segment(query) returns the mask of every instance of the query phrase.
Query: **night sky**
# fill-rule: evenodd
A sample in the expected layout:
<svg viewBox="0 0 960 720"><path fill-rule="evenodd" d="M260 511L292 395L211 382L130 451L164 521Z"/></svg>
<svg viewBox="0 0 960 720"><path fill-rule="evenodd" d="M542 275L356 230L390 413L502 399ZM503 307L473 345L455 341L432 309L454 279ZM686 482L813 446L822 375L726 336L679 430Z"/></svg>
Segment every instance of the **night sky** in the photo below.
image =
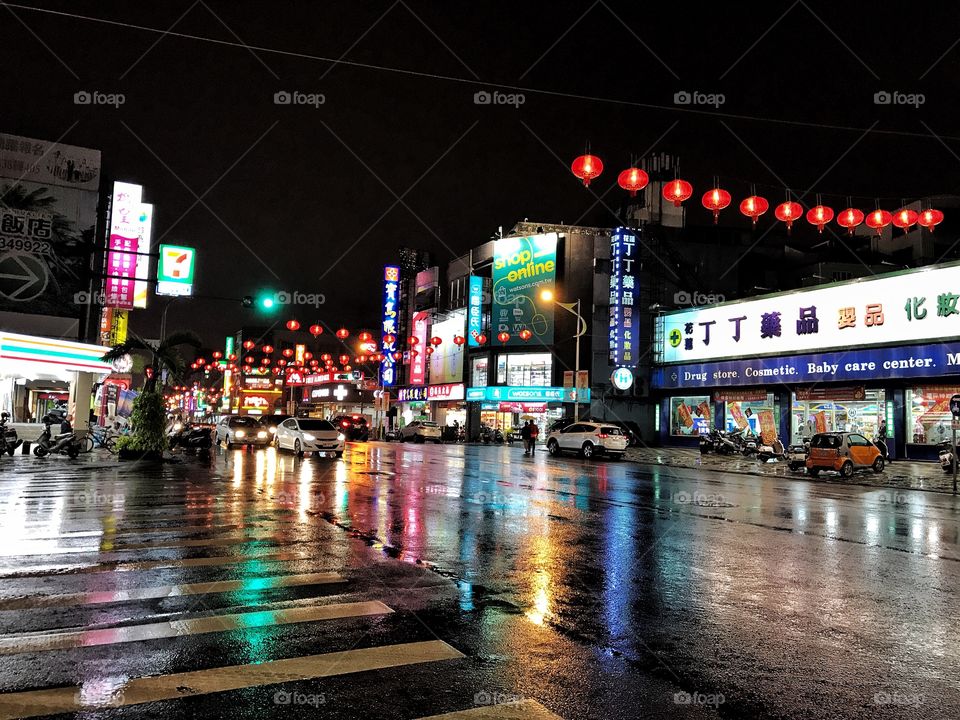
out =
<svg viewBox="0 0 960 720"><path fill-rule="evenodd" d="M223 41L403 70L396 72L221 44L34 11L0 2L1 131L102 149L107 178L141 183L156 212L154 237L199 248L197 294L235 298L263 287L324 294L328 303L318 312L297 312L301 321L372 323L378 303L378 275L400 245L427 248L441 264L523 219L611 226L625 194L612 186L632 155L661 151L681 155L682 176L694 181L696 221L710 222L698 199L716 174L738 203L751 184L778 203L786 185L801 194L811 188L839 210L849 194L865 210L880 196L886 209L923 196L960 193L960 123L956 109L960 75L960 5L907 3L747 2L712 4L713 13L677 3L444 3L86 2L74 0L29 5ZM210 341L255 320L235 302L201 299L173 306L169 325L195 327ZM568 170L588 141L607 171L588 191ZM82 90L124 94L122 108L76 106L72 95ZM473 93L497 89L524 94L522 107L476 105ZM148 337L158 332L158 302L132 314L132 329ZM724 94L720 108L673 104L677 91ZM274 104L276 91L324 94L320 107ZM923 105L877 105L873 96L880 91L924 95ZM817 242L808 227L796 242ZM732 208L724 221L746 224Z"/></svg>

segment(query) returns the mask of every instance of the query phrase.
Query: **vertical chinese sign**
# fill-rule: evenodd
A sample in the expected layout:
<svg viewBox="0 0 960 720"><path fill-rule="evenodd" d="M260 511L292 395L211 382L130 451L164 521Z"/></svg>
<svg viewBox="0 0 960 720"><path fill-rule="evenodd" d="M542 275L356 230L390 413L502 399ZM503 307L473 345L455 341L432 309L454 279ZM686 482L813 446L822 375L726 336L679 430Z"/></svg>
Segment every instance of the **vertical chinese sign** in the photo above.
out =
<svg viewBox="0 0 960 720"><path fill-rule="evenodd" d="M393 337L393 342L382 341L383 359L381 363L380 378L382 386L393 386L396 381L396 364L392 355L396 350L397 345L396 336L398 329L398 315L400 268L396 266L385 266L384 271L383 316L382 328L384 339L388 336Z"/></svg>
<svg viewBox="0 0 960 720"><path fill-rule="evenodd" d="M141 231L140 223L142 186L120 182L115 182L113 190L105 285L105 306L131 310L134 306L138 244Z"/></svg>
<svg viewBox="0 0 960 720"><path fill-rule="evenodd" d="M635 315L634 310L638 292L637 281L636 246L637 238L635 233L620 226L611 234L611 267L609 291L609 351L610 363L615 366L637 367L638 348L639 315Z"/></svg>
<svg viewBox="0 0 960 720"><path fill-rule="evenodd" d="M430 313L426 311L416 311L412 317L412 335L418 339L416 346L411 350L410 371L409 381L411 385L425 385L426 373L426 360L428 356L426 352L428 345L428 322L430 318Z"/></svg>
<svg viewBox="0 0 960 720"><path fill-rule="evenodd" d="M482 333L482 326L483 278L478 276L469 276L468 296L467 339L469 347L480 347L477 337Z"/></svg>

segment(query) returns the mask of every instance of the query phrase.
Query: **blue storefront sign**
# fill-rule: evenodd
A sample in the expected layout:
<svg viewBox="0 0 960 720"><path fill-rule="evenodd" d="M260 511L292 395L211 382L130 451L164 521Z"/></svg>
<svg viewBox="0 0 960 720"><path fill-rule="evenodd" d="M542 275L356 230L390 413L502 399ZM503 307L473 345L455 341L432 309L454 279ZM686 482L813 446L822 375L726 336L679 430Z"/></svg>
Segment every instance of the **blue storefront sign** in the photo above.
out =
<svg viewBox="0 0 960 720"><path fill-rule="evenodd" d="M384 337L391 336L395 338L398 331L398 316L399 294L400 268L396 266L385 266L384 271L383 314L382 329ZM386 388L395 384L397 375L395 362L392 357L397 345L396 341L389 343L383 340L382 345L383 358L380 369L380 384Z"/></svg>
<svg viewBox="0 0 960 720"><path fill-rule="evenodd" d="M846 381L868 382L891 379L928 378L960 373L960 341L917 346L876 348L801 355L786 357L771 357L661 366L653 370L651 387L659 389L690 389L745 385L765 385Z"/></svg>
<svg viewBox="0 0 960 720"><path fill-rule="evenodd" d="M480 347L480 343L477 340L477 336L482 333L482 324L483 278L478 276L470 276L468 288L467 331L467 341L469 347Z"/></svg>
<svg viewBox="0 0 960 720"><path fill-rule="evenodd" d="M561 402L574 403L574 388L523 386L489 386L490 387L467 388L466 393L466 400L470 401L493 402ZM579 390L579 403L590 403L590 388Z"/></svg>
<svg viewBox="0 0 960 720"><path fill-rule="evenodd" d="M636 300L639 296L638 275L639 265L636 261L636 249L637 237L635 233L620 226L611 234L611 271L609 283L609 343L610 361L612 365L631 368L636 367L639 355L636 331L638 326L633 315Z"/></svg>

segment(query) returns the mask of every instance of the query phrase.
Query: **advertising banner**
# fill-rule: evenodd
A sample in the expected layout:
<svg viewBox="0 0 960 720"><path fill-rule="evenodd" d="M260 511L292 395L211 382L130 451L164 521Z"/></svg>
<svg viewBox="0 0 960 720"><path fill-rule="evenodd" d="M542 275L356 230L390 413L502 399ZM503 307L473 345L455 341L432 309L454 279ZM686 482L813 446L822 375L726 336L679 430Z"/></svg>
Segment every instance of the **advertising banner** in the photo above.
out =
<svg viewBox="0 0 960 720"><path fill-rule="evenodd" d="M142 186L123 182L115 182L113 187L106 271L104 304L113 308L130 309L134 308L134 286L141 228L140 217Z"/></svg>
<svg viewBox="0 0 960 720"><path fill-rule="evenodd" d="M735 402L764 401L767 397L767 389L751 389L749 390L720 390L713 393L713 400L716 402Z"/></svg>
<svg viewBox="0 0 960 720"><path fill-rule="evenodd" d="M141 203L138 220L138 243L139 253L136 257L134 291L134 308L143 309L147 307L148 287L148 282L150 271L150 257L148 253L152 252L152 238L153 208L151 204Z"/></svg>
<svg viewBox="0 0 960 720"><path fill-rule="evenodd" d="M747 418L745 417L739 402L729 402L727 407L737 427L741 429L746 429L749 424Z"/></svg>
<svg viewBox="0 0 960 720"><path fill-rule="evenodd" d="M415 277L415 292L413 306L414 311L430 310L437 307L439 282L439 267L432 267L420 272Z"/></svg>
<svg viewBox="0 0 960 720"><path fill-rule="evenodd" d="M703 418L706 423L710 426L711 420L711 412L709 402L703 401L697 405L695 412L697 416Z"/></svg>
<svg viewBox="0 0 960 720"><path fill-rule="evenodd" d="M827 422L826 413L823 411L819 411L814 415L816 430L816 432L820 433L827 432Z"/></svg>
<svg viewBox="0 0 960 720"><path fill-rule="evenodd" d="M382 350L383 358L380 369L381 386L393 386L396 382L396 364L391 355L397 350L398 315L400 270L399 266L385 266L384 271L383 299L382 304L382 332L384 337L391 336L395 338L393 342L382 341Z"/></svg>
<svg viewBox="0 0 960 720"><path fill-rule="evenodd" d="M476 276L470 276L468 287L467 332L466 338L468 346L475 348L480 346L476 339L483 331L483 278Z"/></svg>
<svg viewBox="0 0 960 720"><path fill-rule="evenodd" d="M760 436L764 443L769 444L776 440L778 434L773 411L768 409L766 410L760 410L757 414L758 421L760 428Z"/></svg>
<svg viewBox="0 0 960 720"><path fill-rule="evenodd" d="M797 388L795 392L797 400L807 401L811 400L816 401L828 400L833 401L855 401L864 400L866 396L865 386L845 386L837 387L815 386L806 388Z"/></svg>
<svg viewBox="0 0 960 720"><path fill-rule="evenodd" d="M960 337L960 264L953 263L824 286L817 288L671 313L657 318L658 336L663 338L656 354L657 362L667 363L792 354L824 349L906 344Z"/></svg>
<svg viewBox="0 0 960 720"><path fill-rule="evenodd" d="M535 236L505 238L495 241L492 279L493 295L491 332L495 335L503 331L509 332L511 336L506 346L528 345L519 336L519 331L529 329L533 334L529 344L538 343L548 345L553 344L554 314L553 301L545 302L538 296L544 287L552 288L556 279L557 233L549 233Z"/></svg>
<svg viewBox="0 0 960 720"><path fill-rule="evenodd" d="M637 237L635 231L620 227L615 229L611 235L611 271L609 283L609 341L610 363L615 366L636 367L639 353L638 317L634 317L635 302L639 297L639 287L637 283L639 264L636 251Z"/></svg>
<svg viewBox="0 0 960 720"><path fill-rule="evenodd" d="M411 349L410 366L410 376L409 380L412 385L424 385L426 377L427 357L426 348L429 347L428 340L428 323L431 316L429 312L419 311L412 314L412 336L418 339L417 345Z"/></svg>
<svg viewBox="0 0 960 720"><path fill-rule="evenodd" d="M463 382L464 346L454 343L453 338L458 335L463 336L465 324L465 313L462 308L451 312L446 319L433 325L431 331L431 336L440 338L441 342L430 357L430 384L450 384Z"/></svg>

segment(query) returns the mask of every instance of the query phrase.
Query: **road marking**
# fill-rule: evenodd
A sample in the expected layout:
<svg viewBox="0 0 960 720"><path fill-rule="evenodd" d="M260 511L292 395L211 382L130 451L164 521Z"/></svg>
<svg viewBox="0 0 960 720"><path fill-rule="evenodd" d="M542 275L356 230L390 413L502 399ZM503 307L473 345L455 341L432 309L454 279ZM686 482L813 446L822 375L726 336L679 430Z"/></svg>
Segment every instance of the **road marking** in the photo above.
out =
<svg viewBox="0 0 960 720"><path fill-rule="evenodd" d="M114 644L263 627L393 613L392 609L379 601L363 601L284 609L199 617L181 620L92 630L25 634L16 636L0 636L0 655L45 651Z"/></svg>
<svg viewBox="0 0 960 720"><path fill-rule="evenodd" d="M166 568L198 567L235 564L252 560L281 562L291 560L312 559L307 552L296 551L294 552L268 553L200 558L194 558L148 561L129 563L100 563L89 565L58 565L38 567L27 567L22 569L10 568L0 572L0 578L15 578L57 576L71 574L91 574L111 572L120 572Z"/></svg>
<svg viewBox="0 0 960 720"><path fill-rule="evenodd" d="M342 583L347 582L341 575L331 572L321 573L260 577L243 580L216 581L210 582L95 592L43 595L37 595L26 597L0 598L0 611L113 603L205 594L224 593L239 591L261 591L287 587Z"/></svg>
<svg viewBox="0 0 960 720"><path fill-rule="evenodd" d="M269 544L279 540L289 544L293 541L274 535L261 537L239 536L191 539L176 541L159 540L155 543L137 543L114 545L108 540L101 542L95 547L89 545L85 546L64 547L54 542L46 541L37 543L31 548L22 542L7 550L0 550L0 558L17 557L35 555L54 555L96 553L111 555L125 551L236 545L260 542Z"/></svg>
<svg viewBox="0 0 960 720"><path fill-rule="evenodd" d="M111 708L290 682L294 682L416 664L464 658L463 654L440 640L431 640L321 654L259 663L132 679L106 692L102 691L103 679L90 680L91 690L83 686L19 692L0 695L0 720L77 712L84 709Z"/></svg>
<svg viewBox="0 0 960 720"><path fill-rule="evenodd" d="M534 700L522 700L517 702L482 706L467 710L420 718L417 720L563 720L559 716L551 712Z"/></svg>

